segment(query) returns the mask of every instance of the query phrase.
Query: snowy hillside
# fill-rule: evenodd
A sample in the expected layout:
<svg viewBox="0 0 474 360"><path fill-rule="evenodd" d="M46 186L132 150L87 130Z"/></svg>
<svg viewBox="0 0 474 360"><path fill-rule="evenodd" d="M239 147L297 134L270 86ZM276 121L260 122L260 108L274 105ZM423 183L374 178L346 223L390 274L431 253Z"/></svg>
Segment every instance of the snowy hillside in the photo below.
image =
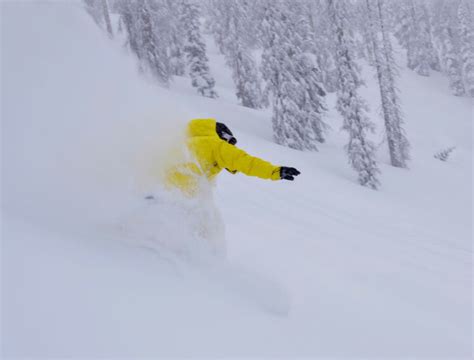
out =
<svg viewBox="0 0 474 360"><path fill-rule="evenodd" d="M270 112L237 106L230 74L212 41L207 39L219 100L195 96L186 78L177 78L168 90L157 86L138 73L134 58L126 52L120 41L111 41L96 25L79 2L2 2L2 81L2 350L4 358L43 357L121 358L195 356L204 358L241 357L413 357L470 357L472 349L472 99L452 96L442 76L423 78L403 68L400 85L408 135L413 148L409 170L390 167L382 151L378 154L382 173L382 187L376 191L359 186L342 149L346 135L340 131L341 120L329 98L331 135L318 152L299 152L273 143ZM303 173L293 182L272 182L223 172L217 182L214 199L226 225L227 260L188 261L169 250L149 245L159 239L194 247L179 212L145 201L143 197L156 189L167 150L180 140L188 119L210 116L226 123L234 132L242 149L279 165L295 166ZM378 90L370 80L362 95L371 102L372 120L380 125ZM457 146L447 162L437 160L432 155L451 146ZM379 144L383 137L380 131L374 139ZM367 68L367 78L376 80Z"/></svg>

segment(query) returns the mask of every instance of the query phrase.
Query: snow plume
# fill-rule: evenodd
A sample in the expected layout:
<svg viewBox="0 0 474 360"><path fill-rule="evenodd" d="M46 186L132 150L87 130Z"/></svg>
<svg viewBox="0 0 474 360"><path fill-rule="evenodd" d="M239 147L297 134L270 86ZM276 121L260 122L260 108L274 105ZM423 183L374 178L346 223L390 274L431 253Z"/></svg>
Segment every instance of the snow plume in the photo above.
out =
<svg viewBox="0 0 474 360"><path fill-rule="evenodd" d="M159 190L147 196L146 201L138 202L115 221L117 225L114 235L133 245L151 249L163 256L177 257L191 264L202 265L213 262L214 258L224 258L226 254L225 231L224 223L211 195L207 191L194 198L184 198L180 193Z"/></svg>
<svg viewBox="0 0 474 360"><path fill-rule="evenodd" d="M183 113L181 104L165 90L144 82L137 74L137 66L131 57L118 53L123 51L90 23L92 19L78 9L82 3L50 3L2 3L2 20L9 31L2 34L3 67L10 70L3 73L4 99L3 116L3 207L29 217L42 217L57 223L60 217L65 222L102 221L119 213L123 198L145 192L158 181L167 149L182 136L185 122L190 115ZM69 22L61 26L64 31L55 31L60 21ZM70 77L79 72L79 76Z"/></svg>

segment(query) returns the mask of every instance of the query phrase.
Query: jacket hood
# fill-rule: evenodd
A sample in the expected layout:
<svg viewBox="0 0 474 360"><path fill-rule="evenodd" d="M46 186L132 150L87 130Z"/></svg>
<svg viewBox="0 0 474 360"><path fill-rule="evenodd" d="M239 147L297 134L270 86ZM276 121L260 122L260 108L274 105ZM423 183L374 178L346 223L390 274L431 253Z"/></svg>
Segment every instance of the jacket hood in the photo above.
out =
<svg viewBox="0 0 474 360"><path fill-rule="evenodd" d="M189 137L197 137L218 136L216 132L216 120L212 119L194 119L189 122L187 131Z"/></svg>

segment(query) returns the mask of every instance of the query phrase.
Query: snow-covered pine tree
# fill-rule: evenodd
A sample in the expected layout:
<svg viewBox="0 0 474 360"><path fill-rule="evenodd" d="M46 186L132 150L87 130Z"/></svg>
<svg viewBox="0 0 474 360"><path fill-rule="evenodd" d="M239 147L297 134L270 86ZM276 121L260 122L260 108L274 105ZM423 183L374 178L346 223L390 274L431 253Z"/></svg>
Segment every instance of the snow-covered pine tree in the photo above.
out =
<svg viewBox="0 0 474 360"><path fill-rule="evenodd" d="M307 4L307 13L310 29L311 42L310 51L316 57L317 65L321 72L321 81L326 91L331 92L335 92L338 86L336 65L335 60L335 47L331 33L331 26L327 11L327 6L321 1L309 1Z"/></svg>
<svg viewBox="0 0 474 360"><path fill-rule="evenodd" d="M442 161L447 161L451 154L455 149L457 147L453 146L448 148L447 148L438 152L434 154L434 158L435 158Z"/></svg>
<svg viewBox="0 0 474 360"><path fill-rule="evenodd" d="M230 17L227 10L227 4L226 0L210 0L207 2L206 11L207 15L206 20L206 27L213 36L216 44L220 52L223 54L225 53L226 36L227 36L229 29L229 21Z"/></svg>
<svg viewBox="0 0 474 360"><path fill-rule="evenodd" d="M245 40L241 35L244 34L246 22L246 15L245 10L238 4L237 0L231 0L230 7L234 10L231 16L229 27L229 33L227 38L226 51L227 62L232 69L232 75L237 91L236 95L240 100L242 105L252 108L257 109L262 107L262 94L259 74L256 63L249 49L246 45Z"/></svg>
<svg viewBox="0 0 474 360"><path fill-rule="evenodd" d="M435 26L434 33L438 41L441 55L443 72L448 76L450 88L456 96L461 96L465 95L465 91L462 73L462 64L460 48L460 42L459 27L457 13L457 7L453 6L456 2L444 0L436 7L434 26Z"/></svg>
<svg viewBox="0 0 474 360"><path fill-rule="evenodd" d="M322 86L318 80L320 76L317 67L302 50L294 20L289 10L292 2L280 1L265 1L264 17L262 21L260 31L262 38L263 49L262 60L262 74L267 83L265 93L272 96L273 110L272 121L275 139L277 143L299 150L307 149L316 150L316 142L325 140L323 132L327 126L323 121L325 109L324 100L325 93Z"/></svg>
<svg viewBox="0 0 474 360"><path fill-rule="evenodd" d="M278 71L279 65L277 51L277 37L281 37L276 32L275 28L279 27L277 10L270 5L268 0L264 0L259 4L263 4L263 15L262 20L258 28L259 36L258 34L263 51L261 59L261 71L263 78L266 82L263 91L263 100L268 107L271 95L277 93L280 84Z"/></svg>
<svg viewBox="0 0 474 360"><path fill-rule="evenodd" d="M381 107L382 116L384 120L386 134L390 157L391 166L406 168L409 157L409 143L405 135L403 127L403 119L398 92L395 82L397 74L396 64L393 57L393 51L390 40L384 15L383 0L366 0L366 6L371 36L375 57L375 64L382 106Z"/></svg>
<svg viewBox="0 0 474 360"><path fill-rule="evenodd" d="M284 66L292 64L285 49L285 45L290 42L285 36L285 30L287 17L283 14L281 1L273 2L265 1L264 16L261 26L262 42L263 46L262 63L262 73L263 77L266 81L266 85L264 94L268 97L272 96L273 113L272 118L272 123L275 139L277 143L301 150L305 148L304 132L299 129L295 129L292 125L292 120L298 117L299 108L294 99L289 93L295 94L295 90L292 87L292 80L291 75Z"/></svg>
<svg viewBox="0 0 474 360"><path fill-rule="evenodd" d="M424 47L427 51L429 59L429 64L431 69L435 71L441 71L441 62L437 49L436 51L435 43L433 35L433 27L432 22L433 20L427 5L426 1L421 1L417 0L419 5L419 9L418 13L422 20L420 20L423 25L422 30L424 35L423 39L424 43ZM388 6L385 7L388 8Z"/></svg>
<svg viewBox="0 0 474 360"><path fill-rule="evenodd" d="M327 110L325 99L326 94L321 82L321 73L319 69L309 56L302 54L296 58L295 69L298 74L296 78L299 82L301 87L301 98L299 102L303 114L302 123L307 122L303 129L306 133L307 149L317 149L313 144L317 142L321 143L325 142L325 134L330 127L324 121L324 117Z"/></svg>
<svg viewBox="0 0 474 360"><path fill-rule="evenodd" d="M358 1L351 1L346 3L346 11L351 14L351 19L348 25L350 30L353 35L354 50L354 54L358 60L363 59L368 60L367 47L366 38L365 40L364 33L365 29L364 28L366 24L362 24L361 22L363 19L360 12L364 1L356 0Z"/></svg>
<svg viewBox="0 0 474 360"><path fill-rule="evenodd" d="M326 92L322 82L322 73L317 63L311 53L314 48L313 42L315 35L310 23L311 19L308 15L308 8L306 0L287 0L285 4L288 10L290 21L293 25L294 29L290 35L290 39L299 51L295 65L296 75L294 75L295 80L299 82L303 88L301 106L309 120L308 125L313 129L308 135L311 142L318 142L323 143L325 140L325 133L329 128L323 119L327 109L325 101Z"/></svg>
<svg viewBox="0 0 474 360"><path fill-rule="evenodd" d="M198 93L205 97L216 98L218 95L214 89L215 81L211 75L206 54L206 47L201 35L200 24L200 11L198 3L188 0L181 0L180 7L180 23L183 28L185 37L184 50L193 87L197 89Z"/></svg>
<svg viewBox="0 0 474 360"><path fill-rule="evenodd" d="M414 57L415 59L416 43L416 30L407 0L401 0L396 2L392 3L393 7L394 19L394 34L401 46L406 50L407 54L407 64L408 68L413 69L416 67Z"/></svg>
<svg viewBox="0 0 474 360"><path fill-rule="evenodd" d="M226 31L216 38L216 43L220 43L220 48L226 59L226 63L232 68L232 75L236 88L236 95L243 106L254 108L261 108L263 104L260 79L256 63L250 52L246 35L247 28L249 24L248 13L249 8L244 7L245 3L240 0L222 0L212 2L216 5L216 9L223 9L224 4L226 11L218 12L220 18L213 18L212 22L225 24Z"/></svg>
<svg viewBox="0 0 474 360"><path fill-rule="evenodd" d="M263 8L262 3L251 0L238 0L238 2L241 6L246 16L244 17L245 26L243 30L242 36L246 45L250 49L257 49L260 45L260 40L258 37L258 32L257 30L263 15Z"/></svg>
<svg viewBox="0 0 474 360"><path fill-rule="evenodd" d="M175 0L166 0L166 10L168 17L166 21L168 29L169 55L169 60L170 72L172 75L183 76L186 70L186 66L183 37L184 37L182 26L178 20L180 15L179 12L179 3Z"/></svg>
<svg viewBox="0 0 474 360"><path fill-rule="evenodd" d="M434 47L432 39L430 21L427 10L425 0L411 0L411 13L416 25L415 27L418 31L416 52L418 60L418 68L414 70L419 74L427 76L430 74L430 70L440 70L439 59Z"/></svg>
<svg viewBox="0 0 474 360"><path fill-rule="evenodd" d="M347 131L349 136L349 140L346 149L350 163L354 169L358 174L358 179L360 184L374 189L378 189L379 183L378 176L380 172L375 160L375 148L372 142L367 138L367 132L373 131L374 127L367 114L368 110L368 106L358 93L358 88L363 84L360 78L360 70L355 61L352 35L348 26L348 16L344 1L334 0L328 0L328 5L329 15L332 23L336 45L336 58L337 64L339 85L337 95L337 108L344 121L343 129Z"/></svg>
<svg viewBox="0 0 474 360"><path fill-rule="evenodd" d="M299 49L303 52L309 52L312 46L313 35L313 31L310 25L310 19L308 15L308 9L306 0L294 0L290 3L286 2L285 4L287 8L288 15L293 25L294 29L294 40Z"/></svg>
<svg viewBox="0 0 474 360"><path fill-rule="evenodd" d="M357 28L359 29L360 35L362 38L363 44L362 46L363 56L366 60L370 66L376 66L375 59L376 54L375 53L374 45L373 32L371 31L370 20L367 13L367 7L365 1L360 1L356 3L356 14Z"/></svg>
<svg viewBox="0 0 474 360"><path fill-rule="evenodd" d="M137 5L135 1L123 0L119 0L116 6L122 23L127 33L127 40L126 44L135 55L136 55L140 60L142 56L139 45L140 43L140 33L137 27Z"/></svg>
<svg viewBox="0 0 474 360"><path fill-rule="evenodd" d="M167 51L166 35L161 30L161 37L159 29L160 24L158 20L160 19L157 13L156 9L163 5L156 3L156 0L137 0L137 28L139 32L139 45L142 61L144 61L152 75L164 85L168 85L170 80L169 61Z"/></svg>
<svg viewBox="0 0 474 360"><path fill-rule="evenodd" d="M472 17L472 9L469 8L473 4L469 4L467 0L461 0L458 11L460 42L460 50L462 71L465 91L468 96L474 97L474 21Z"/></svg>
<svg viewBox="0 0 474 360"><path fill-rule="evenodd" d="M232 11L229 6L231 2L226 0L206 0L205 5L206 18L205 25L207 30L212 33L215 41L221 53L225 53L224 47L226 46L230 23L229 22L231 17L229 11ZM235 0L235 5L239 7L239 11L241 14L240 20L243 24L239 36L243 41L246 48L251 49L255 49L261 45L257 30L260 21L263 16L263 2L250 0Z"/></svg>
<svg viewBox="0 0 474 360"><path fill-rule="evenodd" d="M438 57L433 45L429 20L427 17L427 12L425 2L418 0L402 0L391 3L395 8L395 34L401 45L407 50L407 66L418 74L427 77L430 73L430 69L439 70L439 62Z"/></svg>

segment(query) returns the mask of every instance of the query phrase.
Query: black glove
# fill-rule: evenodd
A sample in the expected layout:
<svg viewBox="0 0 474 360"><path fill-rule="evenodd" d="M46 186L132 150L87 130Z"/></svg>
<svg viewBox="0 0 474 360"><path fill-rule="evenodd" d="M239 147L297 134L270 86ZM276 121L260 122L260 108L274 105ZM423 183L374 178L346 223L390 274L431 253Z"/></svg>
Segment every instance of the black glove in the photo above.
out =
<svg viewBox="0 0 474 360"><path fill-rule="evenodd" d="M283 179L293 181L295 176L297 176L301 173L296 169L291 167L287 167L283 166L281 167L280 168L280 178Z"/></svg>

